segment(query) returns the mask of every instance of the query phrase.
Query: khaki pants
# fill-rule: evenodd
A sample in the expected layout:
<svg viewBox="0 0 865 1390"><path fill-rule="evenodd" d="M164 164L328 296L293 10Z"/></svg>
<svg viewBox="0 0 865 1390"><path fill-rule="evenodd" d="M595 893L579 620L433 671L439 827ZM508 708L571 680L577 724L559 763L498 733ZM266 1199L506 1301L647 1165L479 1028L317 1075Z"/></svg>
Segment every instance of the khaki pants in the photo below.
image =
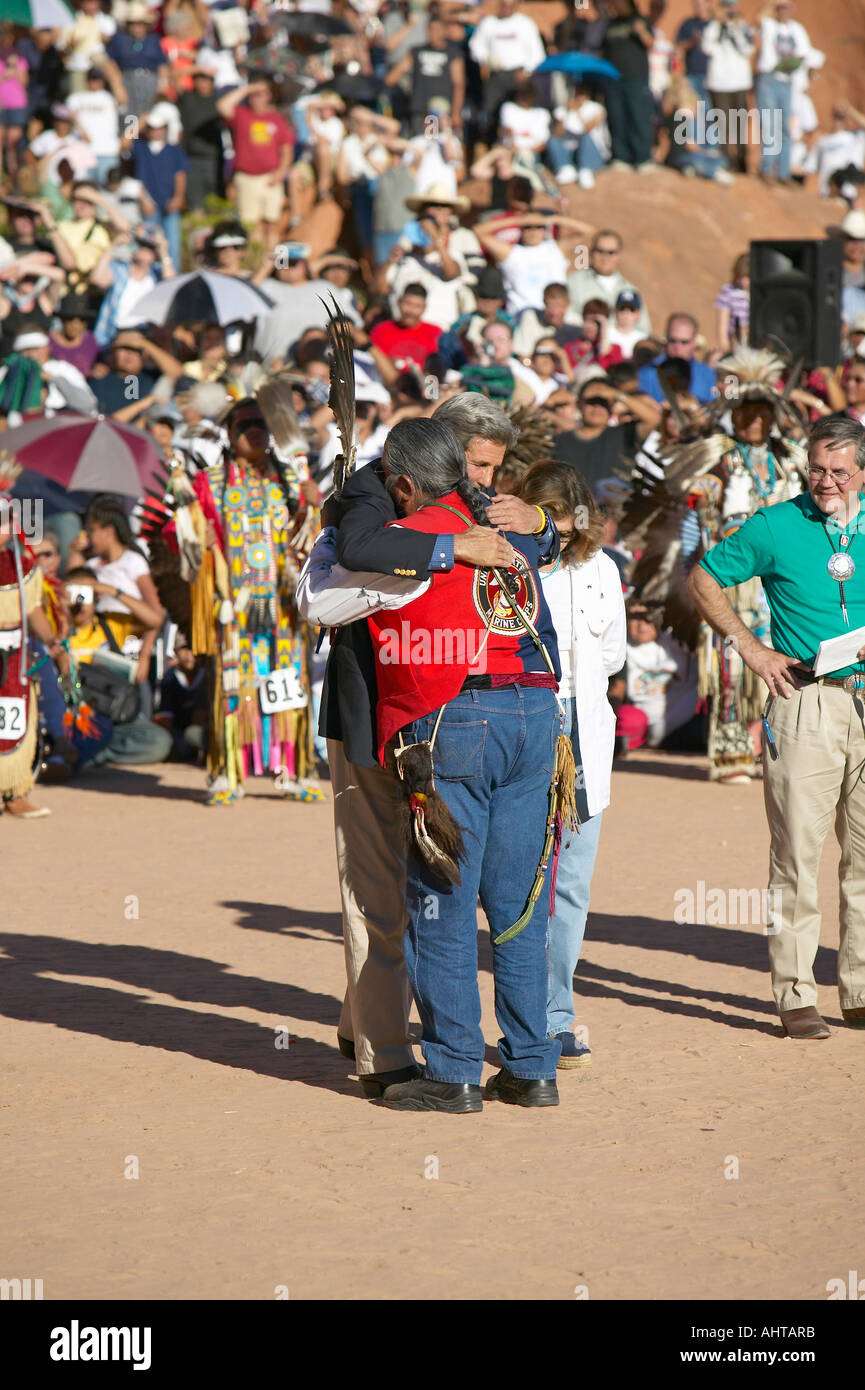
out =
<svg viewBox="0 0 865 1390"><path fill-rule="evenodd" d="M328 739L328 758L333 790L335 835L342 901L347 987L339 1028L340 1035L354 1040L358 1074L399 1070L414 1063L408 1033L411 996L404 960L403 943L407 923L405 858L402 851L399 818L402 796L396 777L382 769L358 767L347 762L342 742Z"/></svg>
<svg viewBox="0 0 865 1390"><path fill-rule="evenodd" d="M842 689L810 684L789 698L770 697L766 713L780 757L773 759L764 739L764 795L770 831L770 903L775 904L773 932L768 938L774 997L780 1011L817 1004L817 991L813 970L820 934L817 881L822 848L833 819L842 854L839 871L840 895L840 940L838 956L838 981L841 1007L848 1008L865 1005L865 731L862 695L853 696Z"/></svg>

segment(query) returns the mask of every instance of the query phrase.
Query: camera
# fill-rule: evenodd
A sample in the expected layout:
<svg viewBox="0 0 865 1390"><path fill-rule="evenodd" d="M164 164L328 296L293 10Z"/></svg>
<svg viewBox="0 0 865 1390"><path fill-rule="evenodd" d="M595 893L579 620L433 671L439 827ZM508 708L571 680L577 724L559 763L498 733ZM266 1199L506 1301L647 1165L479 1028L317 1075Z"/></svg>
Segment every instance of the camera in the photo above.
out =
<svg viewBox="0 0 865 1390"><path fill-rule="evenodd" d="M79 607L93 603L94 597L94 591L91 586L82 584L70 584L66 586L66 593L68 602L71 607Z"/></svg>

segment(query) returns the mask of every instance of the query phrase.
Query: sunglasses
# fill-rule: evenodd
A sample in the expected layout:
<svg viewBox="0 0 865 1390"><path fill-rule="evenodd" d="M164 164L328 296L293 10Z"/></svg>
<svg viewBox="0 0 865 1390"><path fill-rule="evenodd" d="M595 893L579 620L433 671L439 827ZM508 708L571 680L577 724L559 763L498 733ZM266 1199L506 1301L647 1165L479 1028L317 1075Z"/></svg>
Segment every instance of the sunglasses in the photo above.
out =
<svg viewBox="0 0 865 1390"><path fill-rule="evenodd" d="M262 417L252 417L236 421L232 426L232 430L239 435L255 430L267 431L267 426Z"/></svg>
<svg viewBox="0 0 865 1390"><path fill-rule="evenodd" d="M597 406L602 408L608 412L611 412L612 407L610 402L606 397L588 396L581 401L582 406Z"/></svg>

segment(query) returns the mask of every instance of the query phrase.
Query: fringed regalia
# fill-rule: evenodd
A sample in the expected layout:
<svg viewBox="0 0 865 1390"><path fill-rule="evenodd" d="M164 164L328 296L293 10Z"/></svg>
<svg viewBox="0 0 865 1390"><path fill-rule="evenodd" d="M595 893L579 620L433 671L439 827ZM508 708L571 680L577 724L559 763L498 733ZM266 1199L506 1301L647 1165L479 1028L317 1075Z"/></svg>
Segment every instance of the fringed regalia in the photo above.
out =
<svg viewBox="0 0 865 1390"><path fill-rule="evenodd" d="M25 673L28 668L27 641L27 617L40 606L43 586L41 570L24 551L19 538L14 533L0 553L0 794L5 801L26 797L32 787L38 728L37 689Z"/></svg>
<svg viewBox="0 0 865 1390"><path fill-rule="evenodd" d="M759 719L768 693L764 682L743 662L733 642L725 642L704 623L699 650L699 695L709 699L709 776L713 780L737 774L755 775L755 758L748 725ZM724 456L714 474L718 484L713 498L707 490L697 511L712 543L725 539L760 508L788 500L802 492L807 451L792 439L771 437L765 445L755 446L737 442ZM761 582L755 578L725 591L738 617L760 642L770 645L770 615Z"/></svg>
<svg viewBox="0 0 865 1390"><path fill-rule="evenodd" d="M298 536L310 528L309 509L302 503L298 473L286 464L263 473L234 461L208 469L204 481L194 483L208 515L212 506L218 516L227 567L228 605L222 604L217 655L223 710L213 710L216 736L214 775L226 774L231 790L251 772L259 775L268 771L294 782L309 778L314 769L310 671L311 644L308 626L298 616L294 598L299 574ZM261 713L259 690L268 673L278 670L291 670L306 701L302 706L269 714ZM318 799L315 788L305 788L309 799Z"/></svg>

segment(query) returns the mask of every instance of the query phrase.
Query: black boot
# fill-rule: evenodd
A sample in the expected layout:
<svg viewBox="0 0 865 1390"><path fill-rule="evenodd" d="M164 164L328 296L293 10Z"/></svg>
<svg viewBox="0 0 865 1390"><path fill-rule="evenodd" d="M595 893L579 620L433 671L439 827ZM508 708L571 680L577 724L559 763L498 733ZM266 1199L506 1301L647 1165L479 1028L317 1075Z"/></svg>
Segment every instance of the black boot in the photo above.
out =
<svg viewBox="0 0 865 1390"><path fill-rule="evenodd" d="M560 1103L555 1079L526 1079L516 1077L503 1067L499 1072L488 1081L485 1091L485 1098L492 1100L496 1099L511 1104L527 1107L537 1107L556 1106Z"/></svg>

